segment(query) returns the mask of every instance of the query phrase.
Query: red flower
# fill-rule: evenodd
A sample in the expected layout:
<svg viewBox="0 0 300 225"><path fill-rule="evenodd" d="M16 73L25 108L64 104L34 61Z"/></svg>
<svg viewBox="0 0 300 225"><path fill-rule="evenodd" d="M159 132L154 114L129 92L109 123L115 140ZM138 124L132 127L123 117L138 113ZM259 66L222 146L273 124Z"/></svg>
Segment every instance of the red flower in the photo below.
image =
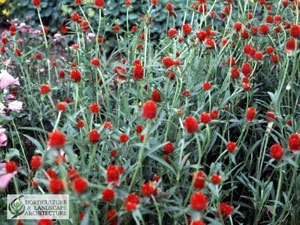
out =
<svg viewBox="0 0 300 225"><path fill-rule="evenodd" d="M202 87L203 91L206 91L210 90L212 86L210 82L204 82Z"/></svg>
<svg viewBox="0 0 300 225"><path fill-rule="evenodd" d="M184 24L182 27L182 30L185 35L187 35L191 33L192 31L192 26L188 24Z"/></svg>
<svg viewBox="0 0 300 225"><path fill-rule="evenodd" d="M89 22L84 20L84 22L83 20L80 24L80 28L85 32L87 32L88 31L90 27L89 26Z"/></svg>
<svg viewBox="0 0 300 225"><path fill-rule="evenodd" d="M77 69L73 69L70 74L71 79L75 82L80 82L81 80L81 72Z"/></svg>
<svg viewBox="0 0 300 225"><path fill-rule="evenodd" d="M148 100L145 104L144 102L142 114L145 119L154 119L156 117L157 111L156 103L154 101L150 100Z"/></svg>
<svg viewBox="0 0 300 225"><path fill-rule="evenodd" d="M152 94L151 95L151 99L155 102L160 102L161 100L161 96L159 91L157 90L153 90Z"/></svg>
<svg viewBox="0 0 300 225"><path fill-rule="evenodd" d="M36 7L40 7L41 1L39 0L32 0L32 4Z"/></svg>
<svg viewBox="0 0 300 225"><path fill-rule="evenodd" d="M59 111L65 112L66 110L66 103L64 102L60 102L56 105L56 109Z"/></svg>
<svg viewBox="0 0 300 225"><path fill-rule="evenodd" d="M163 65L167 68L168 68L174 65L174 63L173 59L172 59L169 57L164 57L162 60Z"/></svg>
<svg viewBox="0 0 300 225"><path fill-rule="evenodd" d="M169 154L173 153L174 149L174 147L172 143L173 142L168 142L164 145L163 150L163 151L165 154Z"/></svg>
<svg viewBox="0 0 300 225"><path fill-rule="evenodd" d="M75 0L75 3L79 5L82 4L82 0Z"/></svg>
<svg viewBox="0 0 300 225"><path fill-rule="evenodd" d="M86 180L82 178L78 177L79 178L75 178L73 181L73 187L76 193L80 194L86 192L88 184Z"/></svg>
<svg viewBox="0 0 300 225"><path fill-rule="evenodd" d="M53 225L53 223L51 219L40 219L37 224L38 225Z"/></svg>
<svg viewBox="0 0 300 225"><path fill-rule="evenodd" d="M114 165L109 165L111 166L108 166L106 173L106 179L107 183L113 183L114 186L115 184L115 186L119 184L120 169L119 167Z"/></svg>
<svg viewBox="0 0 300 225"><path fill-rule="evenodd" d="M240 31L242 29L242 25L244 25L240 22L235 22L233 26L233 27L236 31Z"/></svg>
<svg viewBox="0 0 300 225"><path fill-rule="evenodd" d="M233 213L234 207L231 206L227 204L222 202L219 206L221 215L225 218L229 215Z"/></svg>
<svg viewBox="0 0 300 225"><path fill-rule="evenodd" d="M260 27L260 33L264 35L267 35L268 34L270 30L268 25L266 24L261 24Z"/></svg>
<svg viewBox="0 0 300 225"><path fill-rule="evenodd" d="M231 57L229 57L227 61L227 64L232 67L233 66L236 64L235 58Z"/></svg>
<svg viewBox="0 0 300 225"><path fill-rule="evenodd" d="M67 174L70 180L74 180L74 179L79 177L78 171L75 169L71 169L73 168L69 169L68 174Z"/></svg>
<svg viewBox="0 0 300 225"><path fill-rule="evenodd" d="M249 107L246 112L246 120L249 122L253 121L256 115L256 109L253 107Z"/></svg>
<svg viewBox="0 0 300 225"><path fill-rule="evenodd" d="M89 138L90 142L95 143L97 143L99 140L101 135L100 134L97 130L91 130L89 133Z"/></svg>
<svg viewBox="0 0 300 225"><path fill-rule="evenodd" d="M270 54L274 53L274 48L271 46L267 46L265 50L267 54L272 55Z"/></svg>
<svg viewBox="0 0 300 225"><path fill-rule="evenodd" d="M134 64L133 73L134 80L138 80L143 79L144 75L144 69L142 65L140 64L136 64L135 66Z"/></svg>
<svg viewBox="0 0 300 225"><path fill-rule="evenodd" d="M196 219L198 220L193 220L190 225L206 225L206 223L202 220Z"/></svg>
<svg viewBox="0 0 300 225"><path fill-rule="evenodd" d="M271 59L274 64L277 64L279 61L279 56L274 54L274 55L271 56Z"/></svg>
<svg viewBox="0 0 300 225"><path fill-rule="evenodd" d="M96 114L100 112L100 106L96 103L92 103L91 105L90 103L89 109L92 113Z"/></svg>
<svg viewBox="0 0 300 225"><path fill-rule="evenodd" d="M143 185L141 189L142 195L145 196L149 196L153 194L155 190L155 187L153 186L151 181L149 181Z"/></svg>
<svg viewBox="0 0 300 225"><path fill-rule="evenodd" d="M40 156L32 156L30 163L31 169L35 170L39 169L42 163L42 157Z"/></svg>
<svg viewBox="0 0 300 225"><path fill-rule="evenodd" d="M84 127L85 124L84 121L80 120L78 120L76 124L77 127L80 128Z"/></svg>
<svg viewBox="0 0 300 225"><path fill-rule="evenodd" d="M240 73L238 69L236 68L232 68L231 71L231 77L235 79L239 77Z"/></svg>
<svg viewBox="0 0 300 225"><path fill-rule="evenodd" d="M99 7L100 8L104 8L105 4L104 0L95 0L94 2L95 6Z"/></svg>
<svg viewBox="0 0 300 225"><path fill-rule="evenodd" d="M113 200L115 196L115 193L113 189L107 188L103 190L102 193L102 199L107 202L109 202Z"/></svg>
<svg viewBox="0 0 300 225"><path fill-rule="evenodd" d="M192 133L197 132L198 128L198 121L193 117L186 117L185 122L184 120L184 125L188 133Z"/></svg>
<svg viewBox="0 0 300 225"><path fill-rule="evenodd" d="M5 165L6 172L8 173L12 173L16 171L18 167L16 163L13 161L7 161Z"/></svg>
<svg viewBox="0 0 300 225"><path fill-rule="evenodd" d="M98 58L94 58L91 60L91 64L96 67L99 67L100 65L100 60Z"/></svg>
<svg viewBox="0 0 300 225"><path fill-rule="evenodd" d="M255 54L253 56L254 59L257 60L262 60L263 58L263 53L259 51L255 52Z"/></svg>
<svg viewBox="0 0 300 225"><path fill-rule="evenodd" d="M61 193L59 192L63 191L64 187L63 182L61 179L51 179L49 183L49 189L51 193L56 194Z"/></svg>
<svg viewBox="0 0 300 225"><path fill-rule="evenodd" d="M226 148L229 152L233 153L236 149L236 143L231 141L230 141L226 144Z"/></svg>
<svg viewBox="0 0 300 225"><path fill-rule="evenodd" d="M121 143L125 143L129 141L129 136L128 135L124 133L125 134L121 134L119 137L119 142Z"/></svg>
<svg viewBox="0 0 300 225"><path fill-rule="evenodd" d="M44 84L40 86L40 94L46 94L50 92L51 91L51 87L50 89L49 85Z"/></svg>
<svg viewBox="0 0 300 225"><path fill-rule="evenodd" d="M284 153L284 152L280 144L276 144L272 145L270 149L270 153L271 157L278 160L281 159Z"/></svg>
<svg viewBox="0 0 300 225"><path fill-rule="evenodd" d="M109 225L118 225L118 220L117 211L113 209L111 211L110 209L107 213L106 217L106 221L107 221Z"/></svg>
<svg viewBox="0 0 300 225"><path fill-rule="evenodd" d="M219 115L219 114L218 110L212 110L210 114L211 119L213 120L218 119Z"/></svg>
<svg viewBox="0 0 300 225"><path fill-rule="evenodd" d="M212 49L210 48L215 48L215 41L213 39L209 38L208 38L205 40L205 44L207 48Z"/></svg>
<svg viewBox="0 0 300 225"><path fill-rule="evenodd" d="M210 122L211 120L210 114L209 114L205 112L204 112L200 114L200 119L201 123L205 123L206 124Z"/></svg>
<svg viewBox="0 0 300 225"><path fill-rule="evenodd" d="M300 151L300 135L298 133L294 133L290 135L288 141L290 151Z"/></svg>
<svg viewBox="0 0 300 225"><path fill-rule="evenodd" d="M176 35L178 34L177 30L173 28L170 28L168 31L168 35L171 39L172 38Z"/></svg>
<svg viewBox="0 0 300 225"><path fill-rule="evenodd" d="M113 29L115 32L119 32L120 30L120 26L117 24L116 23L113 27Z"/></svg>
<svg viewBox="0 0 300 225"><path fill-rule="evenodd" d="M201 41L204 41L206 39L207 35L207 33L203 30L201 30L196 33L197 38Z"/></svg>
<svg viewBox="0 0 300 225"><path fill-rule="evenodd" d="M55 171L52 169L47 169L46 174L48 175L44 177L48 178L49 176L50 180L52 179L56 179L57 178L57 174L56 171Z"/></svg>
<svg viewBox="0 0 300 225"><path fill-rule="evenodd" d="M294 51L296 48L296 40L293 38L289 39L286 43L286 50L289 51Z"/></svg>
<svg viewBox="0 0 300 225"><path fill-rule="evenodd" d="M300 36L300 26L296 24L293 24L290 29L290 35L294 38L299 38Z"/></svg>
<svg viewBox="0 0 300 225"><path fill-rule="evenodd" d="M244 75L248 77L249 76L250 76L252 72L252 68L250 64L250 63L247 62L243 64L242 69L243 70L241 70Z"/></svg>
<svg viewBox="0 0 300 225"><path fill-rule="evenodd" d="M108 121L104 123L104 128L107 129L112 129L112 125L110 121L109 123Z"/></svg>
<svg viewBox="0 0 300 225"><path fill-rule="evenodd" d="M205 185L205 180L206 176L204 172L202 171L198 171L199 172L195 172L193 175L193 183L194 181L193 187L196 189L203 189Z"/></svg>
<svg viewBox="0 0 300 225"><path fill-rule="evenodd" d="M206 196L201 192L195 192L197 193L193 193L190 199L190 204L192 208L192 209L200 211L201 210L206 210L208 201Z"/></svg>
<svg viewBox="0 0 300 225"><path fill-rule="evenodd" d="M129 194L127 198L126 198L124 202L125 204L125 211L128 212L134 211L137 207L137 206L139 203L139 196L133 193Z"/></svg>
<svg viewBox="0 0 300 225"><path fill-rule="evenodd" d="M63 148L67 140L67 139L64 134L60 131L58 130L57 130L53 131L53 132L49 134L48 139L48 144L50 148Z"/></svg>
<svg viewBox="0 0 300 225"><path fill-rule="evenodd" d="M214 184L220 184L222 181L222 179L220 175L218 174L213 174L211 177L211 182Z"/></svg>

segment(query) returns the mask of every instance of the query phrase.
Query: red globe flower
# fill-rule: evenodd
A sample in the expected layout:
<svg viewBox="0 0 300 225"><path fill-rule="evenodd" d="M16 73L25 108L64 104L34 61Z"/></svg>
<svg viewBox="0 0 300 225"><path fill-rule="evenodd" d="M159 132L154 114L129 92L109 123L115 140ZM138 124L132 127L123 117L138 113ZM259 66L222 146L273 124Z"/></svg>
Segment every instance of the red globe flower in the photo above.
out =
<svg viewBox="0 0 300 225"><path fill-rule="evenodd" d="M85 124L83 120L78 120L76 124L77 127L79 128L83 128Z"/></svg>
<svg viewBox="0 0 300 225"><path fill-rule="evenodd" d="M270 149L270 153L271 157L278 160L281 159L284 153L284 152L280 144L276 144L272 145Z"/></svg>
<svg viewBox="0 0 300 225"><path fill-rule="evenodd" d="M190 199L190 204L192 208L193 209L199 211L201 211L206 210L208 201L206 196L201 192L195 192L197 193L193 193Z"/></svg>
<svg viewBox="0 0 300 225"><path fill-rule="evenodd" d="M136 64L135 66L134 64L133 73L134 80L138 80L143 79L144 75L144 69L142 65L140 64Z"/></svg>
<svg viewBox="0 0 300 225"><path fill-rule="evenodd" d="M172 38L176 35L178 34L177 30L173 28L170 28L168 31L168 35L171 39Z"/></svg>
<svg viewBox="0 0 300 225"><path fill-rule="evenodd" d="M198 220L193 220L190 225L206 225L206 223L202 220L196 219Z"/></svg>
<svg viewBox="0 0 300 225"><path fill-rule="evenodd" d="M53 225L53 223L51 219L40 219L37 224L38 225Z"/></svg>
<svg viewBox="0 0 300 225"><path fill-rule="evenodd" d="M166 154L172 154L174 150L174 146L173 146L172 142L167 142L163 147L163 152Z"/></svg>
<svg viewBox="0 0 300 225"><path fill-rule="evenodd" d="M40 94L46 94L50 92L51 91L51 87L50 89L49 85L44 84L40 86Z"/></svg>
<svg viewBox="0 0 300 225"><path fill-rule="evenodd" d="M184 120L184 125L188 133L192 133L197 132L198 128L198 121L193 117L186 117L185 122Z"/></svg>
<svg viewBox="0 0 300 225"><path fill-rule="evenodd" d="M56 109L59 111L65 112L66 110L66 103L64 102L60 102L56 105Z"/></svg>
<svg viewBox="0 0 300 225"><path fill-rule="evenodd" d="M203 189L205 185L205 181L206 177L205 173L202 171L197 171L199 172L195 172L193 175L193 183L194 181L193 187L196 189Z"/></svg>
<svg viewBox="0 0 300 225"><path fill-rule="evenodd" d="M100 65L100 60L98 58L94 58L91 60L91 64L96 67L99 67Z"/></svg>
<svg viewBox="0 0 300 225"><path fill-rule="evenodd" d="M164 57L162 60L162 64L167 68L168 68L174 65L174 60L169 57Z"/></svg>
<svg viewBox="0 0 300 225"><path fill-rule="evenodd" d="M77 69L73 69L70 74L71 79L75 82L77 82L77 83L81 81L81 72Z"/></svg>
<svg viewBox="0 0 300 225"><path fill-rule="evenodd" d="M73 181L73 187L76 193L80 194L86 192L87 188L88 188L88 184L86 180L82 178L78 177L79 178L75 178Z"/></svg>
<svg viewBox="0 0 300 225"><path fill-rule="evenodd" d="M93 143L97 143L99 140L101 135L100 134L97 130L91 130L89 134L89 140Z"/></svg>
<svg viewBox="0 0 300 225"><path fill-rule="evenodd" d="M157 111L156 103L154 101L150 100L148 100L143 106L142 114L145 119L154 119L156 117Z"/></svg>
<svg viewBox="0 0 300 225"><path fill-rule="evenodd" d="M145 196L149 196L153 194L155 190L155 187L153 186L151 181L149 181L143 185L141 189L142 195Z"/></svg>
<svg viewBox="0 0 300 225"><path fill-rule="evenodd" d="M231 206L223 202L221 204L220 202L219 209L220 207L220 212L223 217L224 218L225 218L229 215L233 213L234 207Z"/></svg>
<svg viewBox="0 0 300 225"><path fill-rule="evenodd" d="M188 24L184 24L182 27L182 30L185 35L187 35L191 33L192 31L192 26Z"/></svg>
<svg viewBox="0 0 300 225"><path fill-rule="evenodd" d="M51 193L56 194L57 194L64 190L64 188L63 181L60 179L51 179L49 183L49 189Z"/></svg>
<svg viewBox="0 0 300 225"><path fill-rule="evenodd" d="M16 163L13 161L7 161L5 165L6 172L8 173L12 173L16 171L18 167Z"/></svg>
<svg viewBox="0 0 300 225"><path fill-rule="evenodd" d="M157 90L153 90L152 94L151 95L151 99L155 102L160 102L161 100L161 96L159 91Z"/></svg>
<svg viewBox="0 0 300 225"><path fill-rule="evenodd" d="M206 124L210 122L211 120L210 114L205 112L204 112L200 114L200 119L201 123L205 123Z"/></svg>
<svg viewBox="0 0 300 225"><path fill-rule="evenodd" d="M49 134L48 139L48 144L50 148L62 148L64 147L67 140L66 136L60 131L58 130L57 130L53 131L53 132Z"/></svg>
<svg viewBox="0 0 300 225"><path fill-rule="evenodd" d="M300 26L296 24L293 24L290 29L290 35L294 38L299 38L300 36Z"/></svg>
<svg viewBox="0 0 300 225"><path fill-rule="evenodd" d="M233 153L236 149L236 143L231 141L230 141L226 144L226 148L229 152Z"/></svg>
<svg viewBox="0 0 300 225"><path fill-rule="evenodd" d="M249 122L253 121L256 115L256 109L253 107L249 107L246 112L246 120Z"/></svg>
<svg viewBox="0 0 300 225"><path fill-rule="evenodd" d="M294 133L290 135L288 141L290 151L297 152L299 152L300 150L300 135L298 133Z"/></svg>
<svg viewBox="0 0 300 225"><path fill-rule="evenodd" d="M42 163L42 157L40 156L32 156L30 163L31 169L35 170L39 169Z"/></svg>
<svg viewBox="0 0 300 225"><path fill-rule="evenodd" d="M107 188L103 190L102 193L102 199L107 202L109 202L113 200L115 196L115 194L114 190L110 188Z"/></svg>
<svg viewBox="0 0 300 225"><path fill-rule="evenodd" d="M100 106L96 103L92 103L91 105L90 103L89 109L92 113L96 114L100 112Z"/></svg>
<svg viewBox="0 0 300 225"><path fill-rule="evenodd" d="M121 143L125 143L129 141L129 136L126 134L121 134L119 137L120 144Z"/></svg>
<svg viewBox="0 0 300 225"><path fill-rule="evenodd" d="M203 91L206 91L210 90L212 86L210 82L204 82L202 87Z"/></svg>
<svg viewBox="0 0 300 225"><path fill-rule="evenodd" d="M104 0L94 0L95 7L96 6L100 8L104 8L105 4Z"/></svg>
<svg viewBox="0 0 300 225"><path fill-rule="evenodd" d="M270 29L268 25L266 24L261 24L260 27L260 33L264 35L267 35L269 33Z"/></svg>
<svg viewBox="0 0 300 225"><path fill-rule="evenodd" d="M220 184L222 181L222 177L218 174L213 174L211 177L211 182L214 184Z"/></svg>
<svg viewBox="0 0 300 225"><path fill-rule="evenodd" d="M107 183L111 183L115 186L119 184L120 169L119 167L114 165L109 165L111 166L108 166L106 173L106 179Z"/></svg>
<svg viewBox="0 0 300 225"><path fill-rule="evenodd" d="M106 221L107 221L109 225L118 225L118 220L117 211L113 209L111 211L110 209L107 213L106 217Z"/></svg>
<svg viewBox="0 0 300 225"><path fill-rule="evenodd" d="M32 5L33 3L34 7L40 7L41 3L41 1L39 0L32 0Z"/></svg>

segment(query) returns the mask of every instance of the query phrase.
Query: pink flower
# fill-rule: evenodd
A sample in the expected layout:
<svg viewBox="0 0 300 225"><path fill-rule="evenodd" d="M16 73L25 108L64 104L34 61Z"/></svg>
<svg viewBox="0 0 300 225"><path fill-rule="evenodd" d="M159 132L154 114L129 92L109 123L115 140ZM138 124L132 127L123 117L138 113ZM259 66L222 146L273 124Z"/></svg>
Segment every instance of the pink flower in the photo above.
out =
<svg viewBox="0 0 300 225"><path fill-rule="evenodd" d="M7 87L11 85L20 85L19 81L17 81L19 80L14 78L5 70L1 70L0 73L0 87L1 89L5 89Z"/></svg>
<svg viewBox="0 0 300 225"><path fill-rule="evenodd" d="M13 111L20 112L22 108L23 104L23 102L15 100L16 101L12 101L8 103L8 109L12 110Z"/></svg>
<svg viewBox="0 0 300 225"><path fill-rule="evenodd" d="M5 133L6 129L2 128L0 128L0 146L6 146L7 144L7 137Z"/></svg>
<svg viewBox="0 0 300 225"><path fill-rule="evenodd" d="M5 166L6 168L6 163L0 163L0 189L5 189L7 186L10 180L16 175L17 171L15 171L12 173L7 173L6 169ZM0 138L1 140L1 136Z"/></svg>

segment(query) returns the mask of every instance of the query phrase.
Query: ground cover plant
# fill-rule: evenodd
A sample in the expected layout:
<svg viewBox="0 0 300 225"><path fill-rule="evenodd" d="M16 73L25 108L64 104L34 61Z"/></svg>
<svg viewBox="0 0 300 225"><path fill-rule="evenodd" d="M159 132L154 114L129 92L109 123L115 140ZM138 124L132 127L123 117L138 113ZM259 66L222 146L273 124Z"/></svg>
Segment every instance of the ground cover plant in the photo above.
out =
<svg viewBox="0 0 300 225"><path fill-rule="evenodd" d="M40 22L40 27L34 27L17 19L12 20L9 29L2 33L0 48L0 168L1 224L40 225L93 224L97 225L138 224L212 225L233 224L274 224L298 225L300 217L300 136L299 131L300 115L300 51L299 0L260 1L211 0L183 1L179 4L156 0L144 1L143 14L138 23L133 24L130 18L135 1L125 0L121 5L126 12L126 19L121 21L105 9L109 7L108 1L96 0L88 3L78 0L67 3L72 10L60 33L52 34L41 18L43 0L33 0L28 3L33 7ZM6 220L6 195L15 193L32 194L68 194L70 198L70 220ZM156 22L157 15L165 13L166 20ZM156 23L163 27L161 35L153 28ZM97 12L94 17L87 16L87 12L92 9Z"/></svg>

